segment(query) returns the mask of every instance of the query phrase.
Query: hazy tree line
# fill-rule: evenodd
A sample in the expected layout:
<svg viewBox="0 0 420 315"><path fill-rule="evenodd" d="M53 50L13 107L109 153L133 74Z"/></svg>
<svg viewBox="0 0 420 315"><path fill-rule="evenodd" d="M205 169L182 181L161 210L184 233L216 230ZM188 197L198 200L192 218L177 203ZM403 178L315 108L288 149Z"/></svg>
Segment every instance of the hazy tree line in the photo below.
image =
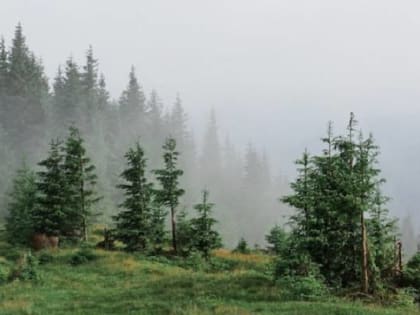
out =
<svg viewBox="0 0 420 315"><path fill-rule="evenodd" d="M79 66L73 58L67 59L64 66L60 66L50 87L41 62L28 47L20 25L18 25L9 48L2 38L0 46L0 157L2 161L0 168L0 193L3 197L10 191L15 171L25 162L28 166L38 168L37 163L45 156L50 139L65 138L69 126L74 126L85 140L85 145L96 168L98 191L103 198L96 206L103 215L101 220L110 222L123 198L121 191L115 187L121 181L119 177L124 167L124 153L139 140L148 157L148 177L153 183L155 179L149 171L162 166L161 145L169 135L173 137L181 154L179 163L184 172L181 183L187 192L181 198L179 208L191 209L203 187L212 192L212 198L218 205L215 215L220 222L220 229L227 243L232 245L242 236L252 243L262 242L264 231L282 217L277 198L285 188L282 180L275 180L270 171L267 157L250 144L244 155L228 139L221 141L215 114L211 113L201 145L196 145L195 136L189 128L187 114L183 108L181 99L178 95L170 108L163 105L156 91L146 94L139 82L134 68L130 70L127 86L117 101L111 98L107 89L104 75L100 74L97 60L91 47L87 51L84 63ZM2 198L1 215L5 215L7 198Z"/></svg>

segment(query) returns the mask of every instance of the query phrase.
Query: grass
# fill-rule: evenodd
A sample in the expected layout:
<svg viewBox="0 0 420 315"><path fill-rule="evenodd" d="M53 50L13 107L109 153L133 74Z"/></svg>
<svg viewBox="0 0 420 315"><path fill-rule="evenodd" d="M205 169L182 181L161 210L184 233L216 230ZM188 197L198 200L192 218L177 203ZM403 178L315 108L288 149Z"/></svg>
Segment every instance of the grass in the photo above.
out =
<svg viewBox="0 0 420 315"><path fill-rule="evenodd" d="M118 252L95 251L100 258L78 266L69 265L69 258L76 251L70 248L53 253L53 261L39 266L42 279L40 283L22 282L16 281L0 286L0 315L30 314L37 315L84 314L88 315L103 314L183 314L188 315L201 314L296 314L369 315L420 314L415 308L384 308L373 305L365 305L342 300L305 302L285 300L282 289L274 284L269 275L264 272L264 268L270 261L269 257L262 255L251 255L231 254L227 251L218 251L214 254L219 261L234 261L226 271L196 271L183 267L180 261L176 263ZM4 259L0 259L3 265L7 263Z"/></svg>

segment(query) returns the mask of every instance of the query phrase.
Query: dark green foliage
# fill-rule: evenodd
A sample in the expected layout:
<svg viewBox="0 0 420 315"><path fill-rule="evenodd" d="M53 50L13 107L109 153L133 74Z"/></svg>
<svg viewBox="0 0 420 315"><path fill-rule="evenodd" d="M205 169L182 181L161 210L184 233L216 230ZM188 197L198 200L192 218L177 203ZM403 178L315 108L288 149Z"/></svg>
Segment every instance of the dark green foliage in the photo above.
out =
<svg viewBox="0 0 420 315"><path fill-rule="evenodd" d="M100 257L94 252L93 248L90 247L86 245L83 245L79 250L70 257L69 262L71 265L76 266L84 264L98 259Z"/></svg>
<svg viewBox="0 0 420 315"><path fill-rule="evenodd" d="M277 225L275 225L270 231L268 235L266 235L266 240L269 245L268 247L269 251L273 253L278 255L285 251L287 246L289 245L288 242L288 236L287 234L281 226Z"/></svg>
<svg viewBox="0 0 420 315"><path fill-rule="evenodd" d="M203 190L203 197L202 202L194 206L194 208L197 212L197 217L191 219L192 242L193 248L202 254L205 259L209 259L212 250L219 248L222 246L221 238L218 232L214 229L214 225L218 222L212 216L212 209L214 206L214 204L208 202L208 192Z"/></svg>
<svg viewBox="0 0 420 315"><path fill-rule="evenodd" d="M385 278L394 262L391 252L395 235L395 222L387 217L387 212L383 206L388 200L380 194L380 186L384 181L380 176L380 171L377 165L378 148L375 144L372 136L365 138L355 130L357 122L351 113L346 135L333 137L331 123L329 124L327 136L322 140L326 146L322 155L310 156L306 150L301 160L297 161L299 174L297 180L290 185L294 193L281 199L298 210L291 220L293 247L297 253L309 258L315 265L319 265L321 273L329 284L351 287L361 282L364 292L370 287L370 292L374 291Z"/></svg>
<svg viewBox="0 0 420 315"><path fill-rule="evenodd" d="M161 187L160 189L155 191L156 197L156 201L166 207L170 210L172 233L172 244L174 252L177 252L176 234L177 236L176 227L176 210L179 204L179 198L186 192L181 188L179 188L179 178L183 175L183 171L177 167L179 152L176 151L176 141L172 138L168 138L163 146L164 154L163 153L164 168L153 171Z"/></svg>
<svg viewBox="0 0 420 315"><path fill-rule="evenodd" d="M152 247L151 249L154 253L158 253L162 252L164 244L167 242L167 232L165 228L166 224L166 218L168 213L159 203L153 202L150 219L150 230L149 239Z"/></svg>
<svg viewBox="0 0 420 315"><path fill-rule="evenodd" d="M40 280L40 276L38 268L38 259L29 252L24 254L18 262L15 268L11 272L8 278L9 281L17 280L26 281L35 281L35 282Z"/></svg>
<svg viewBox="0 0 420 315"><path fill-rule="evenodd" d="M415 255L408 261L402 274L401 281L402 286L406 287L410 287L414 289L417 295L417 301L420 302L420 252L419 252Z"/></svg>
<svg viewBox="0 0 420 315"><path fill-rule="evenodd" d="M67 184L67 203L69 210L66 219L66 234L74 235L77 231L81 233L82 240L87 241L88 237L88 226L94 216L93 207L100 199L97 195L95 190L97 182L97 177L95 173L95 167L91 162L90 158L86 156L86 151L83 140L78 129L74 127L70 127L69 134L64 147L64 168Z"/></svg>
<svg viewBox="0 0 420 315"><path fill-rule="evenodd" d="M250 252L250 248L249 250L248 244L244 238L241 238L238 243L233 252L244 254L249 254Z"/></svg>
<svg viewBox="0 0 420 315"><path fill-rule="evenodd" d="M96 247L99 248L106 250L114 250L115 248L115 240L114 231L105 228L102 233L103 238L104 239L97 244L96 243Z"/></svg>
<svg viewBox="0 0 420 315"><path fill-rule="evenodd" d="M5 266L2 264L0 264L0 285L2 285L6 283L7 283L8 277L8 273Z"/></svg>
<svg viewBox="0 0 420 315"><path fill-rule="evenodd" d="M35 173L29 169L25 164L20 170L18 170L14 180L12 190L9 195L8 210L8 215L6 219L6 236L9 242L16 245L27 245L33 232L33 222L32 218L36 205L37 194L36 179Z"/></svg>
<svg viewBox="0 0 420 315"><path fill-rule="evenodd" d="M193 233L192 229L191 222L187 217L187 212L183 208L177 215L177 220L176 218L177 226L176 232L177 242L177 250L178 254L185 257L189 255L191 251L193 244Z"/></svg>
<svg viewBox="0 0 420 315"><path fill-rule="evenodd" d="M302 277L295 277L287 276L279 279L276 283L283 291L282 298L289 300L301 300L305 301L312 300L320 300L326 297L328 293L327 288L323 282L316 278L312 276Z"/></svg>
<svg viewBox="0 0 420 315"><path fill-rule="evenodd" d="M150 221L153 208L152 201L152 184L148 182L145 172L146 170L146 159L144 156L144 152L139 143L137 143L134 148L130 149L125 156L127 160L128 168L124 170L121 176L126 182L117 186L124 191L125 199L121 206L123 209L114 219L116 223L115 238L125 244L127 250L132 251L148 249L150 244L150 234L151 230Z"/></svg>
<svg viewBox="0 0 420 315"><path fill-rule="evenodd" d="M53 263L55 261L55 257L50 253L47 252L43 252L36 257L38 257L38 261L40 265L43 265Z"/></svg>
<svg viewBox="0 0 420 315"><path fill-rule="evenodd" d="M50 148L48 157L39 163L39 166L44 167L43 171L38 172L38 178L37 187L39 194L37 202L37 206L33 216L34 232L44 233L50 236L57 236L61 235L65 226L69 211L68 198L68 185L65 172L63 165L63 157L61 153L61 143L57 140L50 143Z"/></svg>

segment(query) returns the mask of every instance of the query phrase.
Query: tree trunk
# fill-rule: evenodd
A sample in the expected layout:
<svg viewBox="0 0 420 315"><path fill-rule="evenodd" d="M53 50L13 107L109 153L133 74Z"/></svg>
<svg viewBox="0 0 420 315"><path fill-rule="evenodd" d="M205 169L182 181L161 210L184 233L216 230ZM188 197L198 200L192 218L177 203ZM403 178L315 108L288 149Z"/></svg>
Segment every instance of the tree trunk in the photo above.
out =
<svg viewBox="0 0 420 315"><path fill-rule="evenodd" d="M171 207L171 216L172 234L172 243L174 252L177 253L177 249L176 234L176 226L175 215L175 211L174 207Z"/></svg>
<svg viewBox="0 0 420 315"><path fill-rule="evenodd" d="M369 289L368 267L368 256L367 235L364 217L363 212L361 214L361 222L362 242L362 292L367 294Z"/></svg>

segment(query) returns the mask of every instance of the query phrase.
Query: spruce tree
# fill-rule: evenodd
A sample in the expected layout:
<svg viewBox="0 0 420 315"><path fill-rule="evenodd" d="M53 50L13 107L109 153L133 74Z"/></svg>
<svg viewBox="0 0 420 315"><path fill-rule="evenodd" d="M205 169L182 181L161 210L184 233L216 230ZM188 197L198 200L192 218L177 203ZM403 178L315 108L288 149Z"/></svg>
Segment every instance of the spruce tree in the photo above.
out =
<svg viewBox="0 0 420 315"><path fill-rule="evenodd" d="M167 211L157 202L153 202L152 207L149 224L150 226L149 238L152 249L154 253L161 253L164 245L167 240L167 232L165 228L166 224Z"/></svg>
<svg viewBox="0 0 420 315"><path fill-rule="evenodd" d="M66 141L64 149L64 168L67 181L68 197L68 204L72 213L69 215L68 222L72 222L71 232L80 231L83 240L88 241L88 227L89 223L95 214L93 212L93 207L100 199L96 192L97 177L95 173L95 167L91 162L90 158L86 156L86 151L83 140L78 129L73 126L69 128L69 135Z"/></svg>
<svg viewBox="0 0 420 315"><path fill-rule="evenodd" d="M193 245L196 250L202 253L202 254L205 259L209 259L212 250L222 247L222 241L219 233L214 229L214 225L218 222L212 216L212 209L214 206L214 204L208 202L208 192L203 190L203 195L201 203L195 205L194 208L197 212L198 216L192 219L191 218L192 239Z"/></svg>
<svg viewBox="0 0 420 315"><path fill-rule="evenodd" d="M153 171L156 176L157 180L160 184L161 188L156 191L156 200L170 210L172 234L172 244L174 252L177 253L176 228L176 211L179 204L179 198L184 195L185 191L179 187L179 178L183 175L183 171L177 167L179 153L176 149L176 141L172 138L168 138L163 146L164 154L163 153L164 168Z"/></svg>
<svg viewBox="0 0 420 315"><path fill-rule="evenodd" d="M0 39L0 104L1 106L2 97L5 95L7 87L8 71L8 66L9 68L8 61L8 56L4 38L2 36ZM2 105L0 109L1 110Z"/></svg>
<svg viewBox="0 0 420 315"><path fill-rule="evenodd" d="M332 137L332 124L329 124L327 137L322 139L326 146L322 155L312 156L305 155L299 164L303 164L296 181L291 184L294 193L281 199L298 210L291 219L292 227L291 239L297 251L310 257L313 262L319 265L322 274L330 284L347 287L361 283L361 289L365 294L375 289L389 266L390 259L384 259L383 254L392 247L393 228L394 222L388 218L383 206L387 199L380 194L380 186L384 181L380 176L380 170L377 165L378 148L375 144L372 135L365 139L361 132L356 131L357 122L351 113L346 136Z"/></svg>
<svg viewBox="0 0 420 315"><path fill-rule="evenodd" d="M21 245L27 245L33 232L33 222L32 217L36 206L37 198L36 176L34 172L29 169L25 163L22 168L17 171L16 176L13 181L12 189L8 197L8 204L7 206L8 214L6 218L6 232L8 241L12 244Z"/></svg>
<svg viewBox="0 0 420 315"><path fill-rule="evenodd" d="M150 232L151 228L150 224L152 212L152 184L147 181L146 174L146 159L142 148L138 142L135 147L130 149L125 155L128 164L126 169L122 172L121 176L126 182L117 186L124 191L125 198L124 202L120 205L124 210L114 217L116 228L115 234L117 239L124 243L128 251L144 250L148 249L150 242Z"/></svg>
<svg viewBox="0 0 420 315"><path fill-rule="evenodd" d="M188 219L186 209L182 209L177 215L176 222L177 223L176 230L177 250L180 255L184 256L188 256L191 252L193 244L192 235L192 228L190 219Z"/></svg>
<svg viewBox="0 0 420 315"><path fill-rule="evenodd" d="M37 200L37 206L33 214L34 231L40 233L44 233L48 236L60 236L65 228L69 213L67 181L65 171L63 165L63 156L61 153L61 147L62 143L58 140L51 141L48 157L37 164L44 169L38 173L37 189L39 193Z"/></svg>
<svg viewBox="0 0 420 315"><path fill-rule="evenodd" d="M44 107L48 94L48 84L42 64L28 48L21 24L17 24L10 51L6 53L5 48L0 48L0 65L1 79L5 85L1 104L2 110L0 117L0 123L8 134L9 142L17 153L24 154L31 158L28 162L32 162L32 158L34 154L39 152L44 140L44 126L46 118ZM3 61L7 54L7 62ZM7 71L3 72L6 66Z"/></svg>

